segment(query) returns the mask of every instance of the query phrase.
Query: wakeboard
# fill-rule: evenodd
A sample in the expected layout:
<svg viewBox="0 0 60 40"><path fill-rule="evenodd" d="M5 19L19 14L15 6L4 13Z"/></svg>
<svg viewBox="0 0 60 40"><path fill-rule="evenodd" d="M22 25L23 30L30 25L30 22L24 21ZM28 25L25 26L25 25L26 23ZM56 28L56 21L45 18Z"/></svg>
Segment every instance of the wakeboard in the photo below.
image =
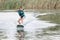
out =
<svg viewBox="0 0 60 40"><path fill-rule="evenodd" d="M23 33L24 29L24 26L22 25L17 25L17 32L21 32L22 31Z"/></svg>

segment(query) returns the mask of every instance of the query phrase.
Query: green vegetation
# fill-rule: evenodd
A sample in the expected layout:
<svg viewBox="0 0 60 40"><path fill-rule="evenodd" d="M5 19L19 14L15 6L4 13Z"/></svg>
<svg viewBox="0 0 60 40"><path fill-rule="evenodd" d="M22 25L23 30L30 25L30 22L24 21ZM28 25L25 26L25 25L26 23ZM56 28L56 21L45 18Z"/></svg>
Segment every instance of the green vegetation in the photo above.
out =
<svg viewBox="0 0 60 40"><path fill-rule="evenodd" d="M60 0L0 0L0 10L3 9L16 9L20 7L18 6L22 6L27 9L60 9Z"/></svg>
<svg viewBox="0 0 60 40"><path fill-rule="evenodd" d="M7 9L17 9L21 6L23 6L21 2L22 2L24 1L16 0L2 0L0 3L0 10Z"/></svg>

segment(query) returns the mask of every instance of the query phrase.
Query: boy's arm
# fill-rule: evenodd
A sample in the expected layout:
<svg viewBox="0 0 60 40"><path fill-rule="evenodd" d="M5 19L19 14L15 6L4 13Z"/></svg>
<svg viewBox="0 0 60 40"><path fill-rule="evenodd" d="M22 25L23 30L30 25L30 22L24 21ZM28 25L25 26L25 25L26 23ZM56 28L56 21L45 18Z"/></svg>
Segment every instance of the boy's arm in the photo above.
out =
<svg viewBox="0 0 60 40"><path fill-rule="evenodd" d="M26 17L24 12L23 10L24 19Z"/></svg>

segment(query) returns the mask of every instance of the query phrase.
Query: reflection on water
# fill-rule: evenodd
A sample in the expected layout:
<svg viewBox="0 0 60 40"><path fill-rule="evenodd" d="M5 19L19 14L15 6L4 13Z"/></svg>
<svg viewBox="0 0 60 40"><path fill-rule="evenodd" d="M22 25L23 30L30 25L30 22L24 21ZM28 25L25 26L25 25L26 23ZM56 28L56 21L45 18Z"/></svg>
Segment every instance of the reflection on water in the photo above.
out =
<svg viewBox="0 0 60 40"><path fill-rule="evenodd" d="M6 30L2 29L0 29L0 40L4 40L2 39L7 40L49 40L47 39L52 40L57 40L58 39L59 40L60 39L60 35L56 34L55 35L51 34L45 34L43 29L38 29L40 28L36 29L37 30L31 32L29 31L25 31L24 33L24 30L20 31L22 30L19 31L17 30L14 36L8 37L6 33ZM14 33L13 31L12 33ZM9 33L8 35L10 35ZM7 31L8 31L8 30L7 29ZM13 37L15 38L12 38Z"/></svg>
<svg viewBox="0 0 60 40"><path fill-rule="evenodd" d="M10 33L8 32L9 30L0 29L0 40L24 40L24 29L23 28L20 30L19 31L17 27L17 31L14 32L12 29L13 32L10 31Z"/></svg>
<svg viewBox="0 0 60 40"><path fill-rule="evenodd" d="M17 25L17 31L18 39L20 40L24 40L24 26L22 25Z"/></svg>
<svg viewBox="0 0 60 40"><path fill-rule="evenodd" d="M46 21L40 20L36 20L38 19L34 18L33 13L32 11L30 15L30 12L25 12L27 13L26 16L27 16L25 22L28 21L25 25L23 26L25 27L19 27L19 28L15 26L18 24L14 23L18 20L15 20L19 17L17 17L19 15L15 12L11 12L11 14L7 12L7 13L0 14L0 40L49 40L47 39L52 40L59 40L60 39L60 35L52 35L52 32L47 31L49 32L45 31L44 32L44 28L51 27L51 26L55 26L55 24L53 23L49 23ZM46 14L47 13L43 14L46 15ZM54 33L56 33L55 31ZM6 19L7 19L7 20L6 21ZM28 19L29 19L30 20L28 20ZM20 29L21 29L21 30L20 31ZM16 15L17 15L17 16L16 16Z"/></svg>
<svg viewBox="0 0 60 40"><path fill-rule="evenodd" d="M5 30L1 29L0 30L0 40L2 39L6 39L8 37L4 34L6 34Z"/></svg>
<svg viewBox="0 0 60 40"><path fill-rule="evenodd" d="M54 33L45 33L43 29L38 29L34 32L29 32L31 33L28 32L25 36L25 40L60 40L60 31L58 35L56 31L56 33L52 32Z"/></svg>

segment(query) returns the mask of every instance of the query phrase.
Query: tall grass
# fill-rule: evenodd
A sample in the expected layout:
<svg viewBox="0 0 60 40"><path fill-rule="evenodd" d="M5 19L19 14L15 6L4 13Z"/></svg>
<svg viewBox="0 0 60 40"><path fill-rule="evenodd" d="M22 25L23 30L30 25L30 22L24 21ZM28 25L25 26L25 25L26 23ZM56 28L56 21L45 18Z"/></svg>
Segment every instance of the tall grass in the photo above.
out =
<svg viewBox="0 0 60 40"><path fill-rule="evenodd" d="M23 6L24 8L31 9L60 9L60 0L0 0L0 9L16 9L20 7L18 6Z"/></svg>
<svg viewBox="0 0 60 40"><path fill-rule="evenodd" d="M0 9L3 9L1 10L6 9L16 9L20 7L18 6L22 6L21 3L21 1L19 0L7 0L3 2L0 2Z"/></svg>

